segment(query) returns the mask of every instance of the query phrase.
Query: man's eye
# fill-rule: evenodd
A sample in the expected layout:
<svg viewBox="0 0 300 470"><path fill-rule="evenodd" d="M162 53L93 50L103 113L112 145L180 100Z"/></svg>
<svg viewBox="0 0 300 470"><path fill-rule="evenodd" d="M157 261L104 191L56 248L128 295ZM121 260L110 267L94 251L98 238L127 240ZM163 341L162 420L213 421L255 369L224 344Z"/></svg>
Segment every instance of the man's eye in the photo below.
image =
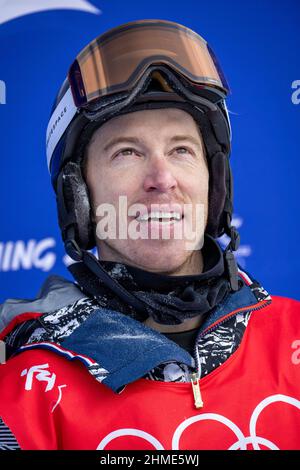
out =
<svg viewBox="0 0 300 470"><path fill-rule="evenodd" d="M138 153L132 148L125 148L127 149L123 149L118 152L117 153L115 156L124 155L124 156L129 155L129 156Z"/></svg>
<svg viewBox="0 0 300 470"><path fill-rule="evenodd" d="M190 153L190 150L188 148L184 147L179 147L175 149L176 152L180 154Z"/></svg>

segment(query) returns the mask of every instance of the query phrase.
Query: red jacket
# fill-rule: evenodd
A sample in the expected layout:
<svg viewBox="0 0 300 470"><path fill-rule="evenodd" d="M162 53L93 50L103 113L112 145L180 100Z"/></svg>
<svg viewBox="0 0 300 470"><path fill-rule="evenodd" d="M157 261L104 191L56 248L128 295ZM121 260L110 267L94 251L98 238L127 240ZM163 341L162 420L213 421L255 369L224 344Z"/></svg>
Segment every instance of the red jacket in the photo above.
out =
<svg viewBox="0 0 300 470"><path fill-rule="evenodd" d="M195 407L192 383L171 383L152 381L141 378L127 384L119 395L106 385L97 381L88 371L84 362L71 360L73 355L60 346L53 346L52 351L39 348L24 351L9 359L7 363L0 366L0 416L15 435L22 449L169 449L191 450L210 449L300 449L300 302L280 297L272 297L272 303L253 312L240 346L228 360L199 382L204 406L200 408Z"/></svg>

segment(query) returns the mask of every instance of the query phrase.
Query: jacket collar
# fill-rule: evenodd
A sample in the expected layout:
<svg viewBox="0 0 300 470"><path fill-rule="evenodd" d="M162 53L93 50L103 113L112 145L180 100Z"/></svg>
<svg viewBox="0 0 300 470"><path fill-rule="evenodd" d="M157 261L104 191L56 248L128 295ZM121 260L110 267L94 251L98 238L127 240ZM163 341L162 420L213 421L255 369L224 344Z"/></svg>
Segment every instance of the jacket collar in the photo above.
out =
<svg viewBox="0 0 300 470"><path fill-rule="evenodd" d="M74 357L79 359L86 357L92 359L92 366L86 363L89 370L97 379L107 385L115 392L121 389L125 385L142 377L152 369L164 362L173 361L195 367L194 358L186 351L160 333L148 327L136 320L119 312L101 307L97 305L89 316L67 336L59 343L65 351L72 351ZM248 285L241 277L241 290L229 294L220 305L213 310L206 321L199 329L199 335L203 334L207 329L211 328L232 314L236 314L242 309L253 309L264 303L264 297L259 301L254 288L257 284ZM40 347L51 348L51 334L47 343L36 343L20 348L19 351L30 348ZM43 315L39 321L51 332L51 324L47 319L47 315ZM55 318L53 327L58 328L57 318L60 318L61 323L65 322L68 311L67 309L64 314ZM97 377L95 371L98 365L102 372L101 377ZM84 299L80 301L84 308Z"/></svg>
<svg viewBox="0 0 300 470"><path fill-rule="evenodd" d="M67 338L62 343L63 347L91 358L108 371L108 373L103 382L115 392L128 383L132 382L142 377L150 370L164 362L173 361L185 364L191 367L195 367L194 358L186 351L160 333L129 317L112 310L102 309L96 309L92 315ZM226 317L235 311L246 307L250 308L257 304L257 299L249 286L244 283L242 288L237 292L229 294L222 304L218 306L199 330L199 335L212 325Z"/></svg>

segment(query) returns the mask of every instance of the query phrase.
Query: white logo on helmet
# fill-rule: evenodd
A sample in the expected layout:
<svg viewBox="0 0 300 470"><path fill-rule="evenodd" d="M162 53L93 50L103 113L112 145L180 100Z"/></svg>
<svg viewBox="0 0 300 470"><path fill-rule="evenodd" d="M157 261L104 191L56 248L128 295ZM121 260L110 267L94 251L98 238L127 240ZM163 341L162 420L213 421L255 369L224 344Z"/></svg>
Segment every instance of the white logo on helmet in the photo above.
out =
<svg viewBox="0 0 300 470"><path fill-rule="evenodd" d="M58 104L51 117L47 127L46 140L46 149L48 169L50 170L50 165L52 156L56 146L64 132L67 128L76 113L77 109L74 103L71 90L69 87L65 94Z"/></svg>

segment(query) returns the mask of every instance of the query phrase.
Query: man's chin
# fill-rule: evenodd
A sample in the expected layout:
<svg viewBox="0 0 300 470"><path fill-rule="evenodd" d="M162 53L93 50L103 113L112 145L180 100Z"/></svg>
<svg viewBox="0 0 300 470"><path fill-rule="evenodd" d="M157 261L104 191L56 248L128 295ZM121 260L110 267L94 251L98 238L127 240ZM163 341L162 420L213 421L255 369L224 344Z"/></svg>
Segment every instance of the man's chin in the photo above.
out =
<svg viewBox="0 0 300 470"><path fill-rule="evenodd" d="M199 262L198 263L199 254L199 250L190 250L186 249L186 242L182 240L149 240L145 241L138 240L126 246L117 245L105 242L100 249L100 259L105 260L119 262L137 267L146 271L154 272L163 274L172 275L190 273L198 270Z"/></svg>
<svg viewBox="0 0 300 470"><path fill-rule="evenodd" d="M167 275L182 275L195 273L200 263L198 262L199 253L185 251L180 253L178 250L168 250L158 251L149 250L145 251L143 256L132 256L130 264L134 265L146 271Z"/></svg>

